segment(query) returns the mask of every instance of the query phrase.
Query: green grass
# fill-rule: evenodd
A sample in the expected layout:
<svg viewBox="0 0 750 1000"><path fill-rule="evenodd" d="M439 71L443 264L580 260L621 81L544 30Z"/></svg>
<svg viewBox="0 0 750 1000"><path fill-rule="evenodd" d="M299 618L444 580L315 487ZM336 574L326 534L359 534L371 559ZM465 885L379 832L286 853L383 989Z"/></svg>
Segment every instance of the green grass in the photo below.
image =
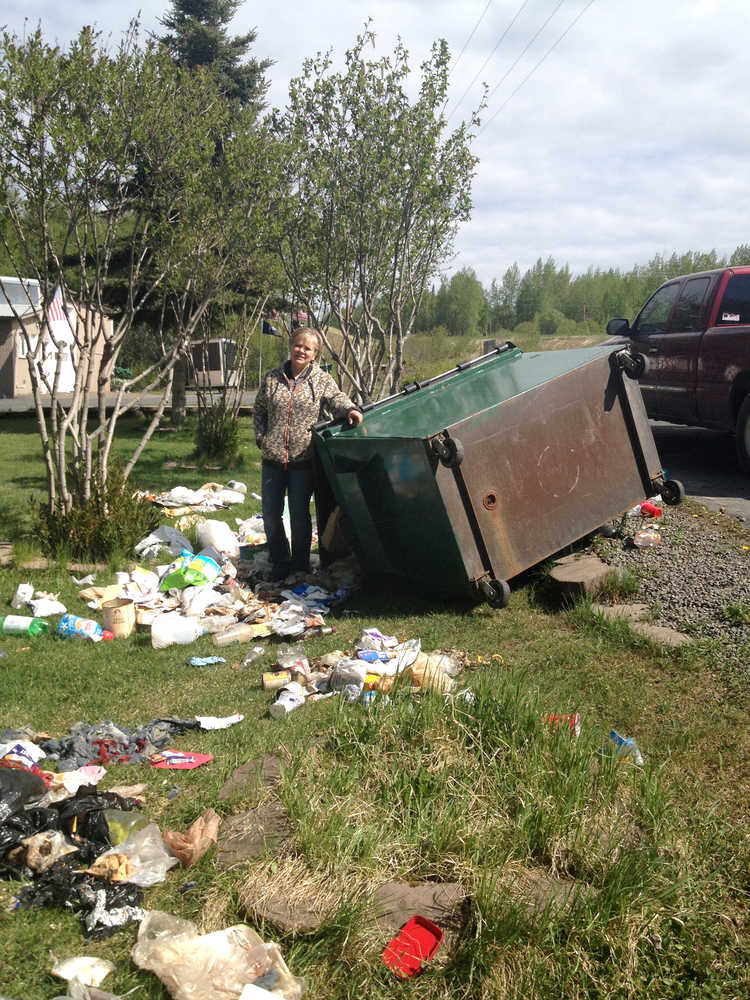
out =
<svg viewBox="0 0 750 1000"><path fill-rule="evenodd" d="M245 722L228 730L185 735L173 741L175 748L211 752L214 762L195 771L166 774L142 765L111 767L101 787L143 781L148 787L145 811L163 829L184 829L210 805L224 817L269 800L269 791L253 787L217 803L217 791L239 764L280 752L284 762L278 796L291 814L292 849L229 872L217 872L212 851L190 870L175 869L161 885L146 890L145 905L196 921L205 931L249 921L267 938L278 940L292 972L307 979L307 997L322 998L587 998L739 998L750 994L748 935L747 694L723 689L716 646L706 643L670 651L634 634L624 622L602 621L585 602L553 610L543 602L539 577L530 573L514 587L508 609L436 601L409 588L362 588L333 622L338 632L305 642L308 657L353 645L366 625L422 641L423 649L463 649L474 665L459 681L474 691L474 702L397 691L390 705L368 709L333 699L305 706L281 722L269 718L259 676L275 662L275 642L267 639L267 655L242 672L231 669L243 647L225 647L228 663L202 669L187 666L188 657L216 651L207 637L188 647L152 651L148 635L95 645L54 639L2 638L2 724L63 735L75 721L109 719L133 727L159 716L246 714ZM7 997L43 1000L63 991L47 972L47 955L101 954L117 964L103 988L152 1000L167 996L156 978L132 965L133 926L103 941L85 944L76 916L60 910L6 910L20 883L0 881L0 992ZM393 878L459 882L468 896L463 929L422 977L408 984L395 981L379 960L385 941L376 933L367 897L372 887ZM15 539L30 531L29 497L44 488L38 444L30 418L1 419L5 460L0 471L3 535ZM248 420L242 423L248 451L242 468L219 471L181 469L192 449L192 427L158 435L134 477L138 486L159 490L178 483L196 488L209 478L240 478L258 492L259 471ZM304 886L326 901L327 919L315 934L289 935L259 922L254 907L271 890L291 895ZM0 614L7 613L17 583L30 578L38 588L60 593L71 612L87 612L64 565L41 570L0 569ZM636 737L647 761L643 770L619 765L597 753L611 728ZM580 711L584 728L579 741L543 725L542 713ZM259 508L251 501L220 515L230 522ZM136 421L122 427L121 448L138 432ZM33 553L33 539L24 540L16 556ZM179 893L187 880L198 882L195 890ZM166 797L174 784L182 786L176 799ZM96 582L110 582L112 566Z"/></svg>

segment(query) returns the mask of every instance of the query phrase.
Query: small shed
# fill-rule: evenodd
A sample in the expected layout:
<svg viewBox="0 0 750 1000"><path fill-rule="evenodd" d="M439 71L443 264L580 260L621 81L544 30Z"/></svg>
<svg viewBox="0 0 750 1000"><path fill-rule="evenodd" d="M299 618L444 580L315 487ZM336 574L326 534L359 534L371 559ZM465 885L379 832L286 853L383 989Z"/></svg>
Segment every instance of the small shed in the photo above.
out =
<svg viewBox="0 0 750 1000"><path fill-rule="evenodd" d="M226 338L219 338L191 342L188 369L188 385L202 389L235 387L238 383L237 358L237 345L233 340Z"/></svg>
<svg viewBox="0 0 750 1000"><path fill-rule="evenodd" d="M23 332L25 326L34 350L43 324L39 283L36 279L20 279L16 277L0 277L0 398L15 398L30 395L32 390L27 357L28 344ZM61 318L55 321L55 338L63 357L57 392L66 393L74 390L78 358L74 334L81 321L72 306L67 306ZM51 383L56 367L58 350L45 331L41 354L42 367ZM103 353L104 337L100 335L93 347L94 360L88 386L90 392L96 392L99 367ZM111 334L112 320L104 316L103 321Z"/></svg>

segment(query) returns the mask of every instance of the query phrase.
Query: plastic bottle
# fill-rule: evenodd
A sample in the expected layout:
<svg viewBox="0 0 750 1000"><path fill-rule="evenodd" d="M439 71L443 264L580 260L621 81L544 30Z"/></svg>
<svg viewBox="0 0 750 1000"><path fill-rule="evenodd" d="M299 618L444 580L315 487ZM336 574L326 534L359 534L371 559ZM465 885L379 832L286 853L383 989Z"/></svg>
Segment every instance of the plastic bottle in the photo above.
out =
<svg viewBox="0 0 750 1000"><path fill-rule="evenodd" d="M205 628L195 619L186 617L177 612L159 614L154 620L151 627L151 640L153 649L162 649L174 644L188 644L194 641L205 633Z"/></svg>
<svg viewBox="0 0 750 1000"><path fill-rule="evenodd" d="M217 633L213 637L214 644L218 646L223 646L237 642L246 642L251 640L257 638L257 628L255 624L240 623L222 632Z"/></svg>
<svg viewBox="0 0 750 1000"><path fill-rule="evenodd" d="M58 636L66 638L88 638L95 642L113 639L113 632L104 629L97 621L70 614L64 614L60 620L56 629Z"/></svg>
<svg viewBox="0 0 750 1000"><path fill-rule="evenodd" d="M0 616L0 634L9 635L25 635L36 637L43 634L47 634L49 630L49 625L44 619L31 617L15 615Z"/></svg>

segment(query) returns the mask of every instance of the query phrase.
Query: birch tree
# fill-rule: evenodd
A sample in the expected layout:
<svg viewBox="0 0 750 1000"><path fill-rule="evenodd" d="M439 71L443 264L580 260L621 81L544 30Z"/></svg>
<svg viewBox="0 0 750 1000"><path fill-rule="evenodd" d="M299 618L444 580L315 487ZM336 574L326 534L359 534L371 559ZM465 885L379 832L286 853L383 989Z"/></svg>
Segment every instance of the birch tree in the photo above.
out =
<svg viewBox="0 0 750 1000"><path fill-rule="evenodd" d="M271 167L267 138L250 113L245 117L221 95L211 73L182 71L155 45L140 46L135 26L112 53L86 28L66 51L46 44L39 30L22 40L5 33L0 46L0 195L8 223L0 237L17 276L38 281L41 294L40 308L15 311L28 356L29 373L46 465L49 510L69 511L75 503L87 503L94 480L105 484L117 421L148 392L158 392L160 402L124 467L126 478L158 425L169 397L175 364L215 296L239 275L262 238L267 202L265 186ZM161 345L160 357L136 376L122 382L114 398L109 394L109 379L140 311L159 317L154 333ZM64 347L49 320L52 299L58 287L70 322L76 379L72 393L64 398L59 390ZM57 358L54 368L41 362L45 350Z"/></svg>
<svg viewBox="0 0 750 1000"><path fill-rule="evenodd" d="M418 95L411 100L407 91L409 68L407 51L400 42L390 56L367 61L364 50L376 40L367 28L346 55L344 71L334 73L330 53L306 60L301 75L290 83L288 107L275 118L276 133L285 146L286 192L279 205L277 245L293 295L308 312L351 390L363 402L397 390L402 372L404 343L412 331L426 284L450 254L458 226L471 215L470 188L477 160L470 150L478 119L477 113L449 133L443 111L447 97L449 53L445 41L436 42L422 68ZM328 335L330 326L341 330L341 340Z"/></svg>

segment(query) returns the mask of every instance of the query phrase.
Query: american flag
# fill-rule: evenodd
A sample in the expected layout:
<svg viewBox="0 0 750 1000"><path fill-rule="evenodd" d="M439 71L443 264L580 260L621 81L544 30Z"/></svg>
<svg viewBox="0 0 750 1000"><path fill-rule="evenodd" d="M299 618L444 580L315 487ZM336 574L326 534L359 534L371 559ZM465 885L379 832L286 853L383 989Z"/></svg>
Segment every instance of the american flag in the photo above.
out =
<svg viewBox="0 0 750 1000"><path fill-rule="evenodd" d="M49 324L61 321L68 322L63 309L63 299L60 285L58 285L52 299L49 304L47 315Z"/></svg>

